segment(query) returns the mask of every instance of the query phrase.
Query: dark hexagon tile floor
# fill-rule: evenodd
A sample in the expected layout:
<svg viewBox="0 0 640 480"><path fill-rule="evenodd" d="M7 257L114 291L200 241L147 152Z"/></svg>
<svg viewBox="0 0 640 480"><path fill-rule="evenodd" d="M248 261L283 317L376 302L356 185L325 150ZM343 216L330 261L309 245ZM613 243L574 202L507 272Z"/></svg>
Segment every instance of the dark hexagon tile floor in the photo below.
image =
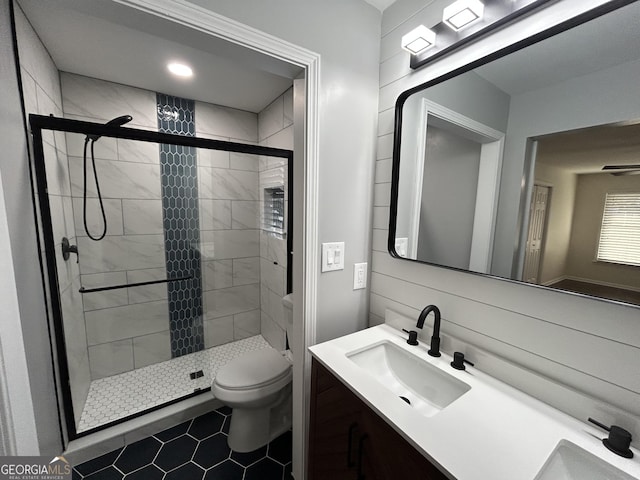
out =
<svg viewBox="0 0 640 480"><path fill-rule="evenodd" d="M162 445L160 441L153 437L149 437L126 446L113 465L125 474L135 471L152 462L156 456Z"/></svg>
<svg viewBox="0 0 640 480"><path fill-rule="evenodd" d="M193 456L195 451L198 446L198 441L187 434L185 434L167 442L163 445L153 463L162 469L163 471L168 472L190 461Z"/></svg>
<svg viewBox="0 0 640 480"><path fill-rule="evenodd" d="M227 445L227 434L232 412L227 406L216 410L124 447L113 451L74 467L73 480L282 480L291 480L291 464L292 436L290 431L273 440L269 445L248 453L232 452Z"/></svg>

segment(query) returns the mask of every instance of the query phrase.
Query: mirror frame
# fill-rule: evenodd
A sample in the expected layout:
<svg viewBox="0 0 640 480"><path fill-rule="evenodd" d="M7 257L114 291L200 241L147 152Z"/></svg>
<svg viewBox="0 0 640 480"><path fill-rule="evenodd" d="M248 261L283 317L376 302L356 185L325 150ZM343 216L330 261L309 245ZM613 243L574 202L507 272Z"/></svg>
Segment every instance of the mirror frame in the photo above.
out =
<svg viewBox="0 0 640 480"><path fill-rule="evenodd" d="M554 288L490 274L472 271L425 261L403 257L396 252L395 248L400 169L400 157L402 130L402 116L404 103L411 95L473 70L484 65L576 27L633 3L638 0L612 0L524 39L516 42L434 79L421 84L404 91L398 96L395 105L394 132L392 158L392 169L389 213L389 227L387 243L387 249L390 255L394 258L499 280L546 290L640 309L640 305ZM522 174L518 227L522 228L524 202L527 192L527 161ZM514 255L518 254L520 236L519 234L514 249Z"/></svg>

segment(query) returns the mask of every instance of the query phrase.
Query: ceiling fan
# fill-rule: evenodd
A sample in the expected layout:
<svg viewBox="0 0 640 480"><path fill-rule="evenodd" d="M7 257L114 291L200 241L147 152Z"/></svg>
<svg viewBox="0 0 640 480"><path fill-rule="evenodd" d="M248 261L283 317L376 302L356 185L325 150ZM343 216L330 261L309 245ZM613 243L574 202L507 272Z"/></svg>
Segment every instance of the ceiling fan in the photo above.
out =
<svg viewBox="0 0 640 480"><path fill-rule="evenodd" d="M602 167L602 171L608 172L612 175L617 176L636 175L640 175L640 164L630 165L606 165Z"/></svg>

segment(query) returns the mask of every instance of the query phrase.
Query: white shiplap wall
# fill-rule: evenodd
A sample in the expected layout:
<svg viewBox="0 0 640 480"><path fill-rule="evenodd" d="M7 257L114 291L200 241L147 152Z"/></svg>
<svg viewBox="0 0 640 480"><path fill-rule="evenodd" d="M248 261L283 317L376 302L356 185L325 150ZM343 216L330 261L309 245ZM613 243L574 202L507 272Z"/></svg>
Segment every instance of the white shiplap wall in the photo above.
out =
<svg viewBox="0 0 640 480"><path fill-rule="evenodd" d="M408 55L400 49L400 37L421 23L429 27L439 22L441 13L448 0L399 0L384 12L382 26L378 139L373 220L373 240L370 321L371 325L384 322L385 309L392 309L415 319L425 305L433 303L439 306L443 315L443 351L462 348L453 337L467 344L467 353L475 352L478 367L495 374L519 388L577 417L591 415L609 422L623 424L640 434L640 313L638 309L460 272L453 271L392 258L386 249L389 208L394 107L397 96L406 89L425 82L496 50L605 2L562 0L466 48L416 72L410 71ZM497 358L510 368L495 368ZM424 333L426 339L432 330L430 324Z"/></svg>

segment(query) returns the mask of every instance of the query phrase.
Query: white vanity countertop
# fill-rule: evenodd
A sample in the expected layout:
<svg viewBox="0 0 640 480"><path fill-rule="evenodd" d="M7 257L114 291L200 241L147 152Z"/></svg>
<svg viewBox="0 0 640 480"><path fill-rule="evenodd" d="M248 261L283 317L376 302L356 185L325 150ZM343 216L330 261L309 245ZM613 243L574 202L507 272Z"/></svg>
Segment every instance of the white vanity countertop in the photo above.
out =
<svg viewBox="0 0 640 480"><path fill-rule="evenodd" d="M563 439L570 441L630 475L640 479L640 453L634 448L634 459L625 459L607 450L600 441L607 433L590 424L581 422L470 366L464 371L458 371L449 366L452 359L447 353L436 359L427 354L428 346L422 342L417 346L406 345L406 334L387 325L381 325L310 347L314 357L328 369L429 459L456 480L533 480L557 445ZM348 358L346 354L385 341L390 342L421 358L470 386L470 390L432 417L426 417L416 412L389 390L380 387L380 383Z"/></svg>

